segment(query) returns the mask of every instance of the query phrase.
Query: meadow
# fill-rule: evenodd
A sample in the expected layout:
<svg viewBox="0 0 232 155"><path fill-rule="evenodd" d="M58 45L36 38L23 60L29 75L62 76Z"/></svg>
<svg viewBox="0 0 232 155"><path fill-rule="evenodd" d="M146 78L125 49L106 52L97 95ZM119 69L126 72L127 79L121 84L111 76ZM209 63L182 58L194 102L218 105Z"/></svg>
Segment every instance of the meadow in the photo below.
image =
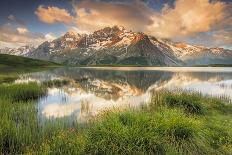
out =
<svg viewBox="0 0 232 155"><path fill-rule="evenodd" d="M56 63L39 60L17 56L10 55L4 54L0 54L0 83L11 82L17 79L20 74L24 73L40 71L45 70L53 69L57 67L60 67L61 65Z"/></svg>
<svg viewBox="0 0 232 155"><path fill-rule="evenodd" d="M67 81L53 81L45 83L32 83L24 84L2 83L0 87L0 154L159 154L187 154L191 155L202 154L231 154L232 150L232 105L225 100L209 97L205 97L198 93L185 92L179 91L173 92L165 91L153 92L152 101L137 108L125 107L105 111L96 117L83 124L76 123L72 125L66 124L64 119L58 119L55 121L48 121L41 123L37 116L37 111L36 100L42 96L46 95L47 88L53 84L58 85L66 84Z"/></svg>

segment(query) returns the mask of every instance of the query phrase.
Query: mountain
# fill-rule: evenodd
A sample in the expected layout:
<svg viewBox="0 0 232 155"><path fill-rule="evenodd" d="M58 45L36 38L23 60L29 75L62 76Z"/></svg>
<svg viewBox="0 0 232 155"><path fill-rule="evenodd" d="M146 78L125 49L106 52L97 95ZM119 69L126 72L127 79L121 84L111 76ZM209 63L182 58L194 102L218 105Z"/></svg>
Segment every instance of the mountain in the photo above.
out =
<svg viewBox="0 0 232 155"><path fill-rule="evenodd" d="M88 35L82 35L71 32L66 33L65 35L51 42L45 42L42 44L35 50L29 53L29 56L35 58L70 64L89 65L115 64L128 65L160 66L178 66L182 64L182 63L172 52L168 51L164 52L154 45L151 40L149 36L143 33L137 33L127 30L122 27L115 26L113 27L107 27Z"/></svg>
<svg viewBox="0 0 232 155"><path fill-rule="evenodd" d="M231 64L232 60L232 50L225 49L221 48L208 48L203 46L191 45L184 43L175 43L168 41L162 41L175 53L173 54L188 65L201 65L220 64Z"/></svg>
<svg viewBox="0 0 232 155"><path fill-rule="evenodd" d="M35 49L35 47L33 46L25 45L27 46L22 46L18 48L6 48L0 49L0 54L7 54L12 55L23 56L27 56L28 53L34 51Z"/></svg>
<svg viewBox="0 0 232 155"><path fill-rule="evenodd" d="M221 48L211 48L183 43L178 43L170 41L171 40L157 39L156 37L147 35L143 33L128 31L123 27L115 26L113 27L107 27L90 34L80 34L71 31L62 36L61 37L50 42L47 41L43 43L36 48L27 46L17 49L10 49L0 50L0 53L4 53L16 55L20 55L43 60L47 60L56 62L75 65L127 65L150 66L189 66L198 65L221 64L228 64L232 62L232 51Z"/></svg>

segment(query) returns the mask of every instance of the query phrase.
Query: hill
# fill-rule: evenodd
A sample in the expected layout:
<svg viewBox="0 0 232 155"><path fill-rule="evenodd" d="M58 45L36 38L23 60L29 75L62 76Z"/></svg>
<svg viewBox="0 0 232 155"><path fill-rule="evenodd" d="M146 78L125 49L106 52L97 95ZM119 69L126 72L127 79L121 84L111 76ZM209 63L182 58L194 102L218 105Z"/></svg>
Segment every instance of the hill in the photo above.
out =
<svg viewBox="0 0 232 155"><path fill-rule="evenodd" d="M18 75L21 73L38 71L45 70L56 67L60 66L61 65L56 63L45 61L39 60L17 56L4 54L0 54L0 83L7 82L11 82L18 78Z"/></svg>
<svg viewBox="0 0 232 155"><path fill-rule="evenodd" d="M59 64L51 62L40 60L33 59L19 56L10 55L4 54L0 54L0 73L9 72L15 72L13 71L20 72L27 71L40 70L40 69L52 67L59 66Z"/></svg>
<svg viewBox="0 0 232 155"><path fill-rule="evenodd" d="M15 67L35 67L50 66L59 65L56 63L46 61L40 60L29 58L18 56L4 54L0 54L0 64L3 65Z"/></svg>

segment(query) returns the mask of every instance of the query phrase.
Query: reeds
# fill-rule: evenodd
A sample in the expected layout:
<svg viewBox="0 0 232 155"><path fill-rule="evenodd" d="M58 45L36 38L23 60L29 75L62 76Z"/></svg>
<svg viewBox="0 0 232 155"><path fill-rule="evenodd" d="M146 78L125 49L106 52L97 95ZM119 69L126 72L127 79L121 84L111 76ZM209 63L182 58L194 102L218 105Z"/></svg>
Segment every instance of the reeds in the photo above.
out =
<svg viewBox="0 0 232 155"><path fill-rule="evenodd" d="M46 88L37 84L38 83L30 83L28 84L4 84L0 85L0 98L5 98L9 99L13 101L26 101L30 100L37 99L42 96L46 94Z"/></svg>
<svg viewBox="0 0 232 155"><path fill-rule="evenodd" d="M36 99L46 94L46 88L44 84L31 83L27 84L8 84L0 85L0 154L195 154L230 154L232 151L232 106L223 100L210 97L205 97L198 93L182 92L178 91L174 92L163 91L155 92L151 102L138 108L126 108L122 110L117 110L113 109L102 114L97 117L84 126L80 126L79 124L67 125L65 119L60 119L48 121L41 123L37 116Z"/></svg>

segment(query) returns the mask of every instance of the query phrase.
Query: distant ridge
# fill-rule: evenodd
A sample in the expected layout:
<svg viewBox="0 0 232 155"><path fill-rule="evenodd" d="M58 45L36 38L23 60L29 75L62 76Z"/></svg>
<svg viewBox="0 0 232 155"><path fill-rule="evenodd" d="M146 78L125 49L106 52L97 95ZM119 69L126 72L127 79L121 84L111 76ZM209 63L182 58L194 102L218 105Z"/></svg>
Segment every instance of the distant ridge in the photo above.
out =
<svg viewBox="0 0 232 155"><path fill-rule="evenodd" d="M44 42L36 48L28 46L14 50L12 49L1 49L0 53L5 53L9 54L26 56L27 57L74 65L125 65L148 66L192 66L199 65L222 64L228 64L232 62L232 51L221 48L210 48L182 43L177 43L170 41L156 38L156 37L147 35L143 33L135 32L128 30L120 26L116 26L112 27L107 27L90 34L80 34L72 32L68 32L64 35L50 42Z"/></svg>

